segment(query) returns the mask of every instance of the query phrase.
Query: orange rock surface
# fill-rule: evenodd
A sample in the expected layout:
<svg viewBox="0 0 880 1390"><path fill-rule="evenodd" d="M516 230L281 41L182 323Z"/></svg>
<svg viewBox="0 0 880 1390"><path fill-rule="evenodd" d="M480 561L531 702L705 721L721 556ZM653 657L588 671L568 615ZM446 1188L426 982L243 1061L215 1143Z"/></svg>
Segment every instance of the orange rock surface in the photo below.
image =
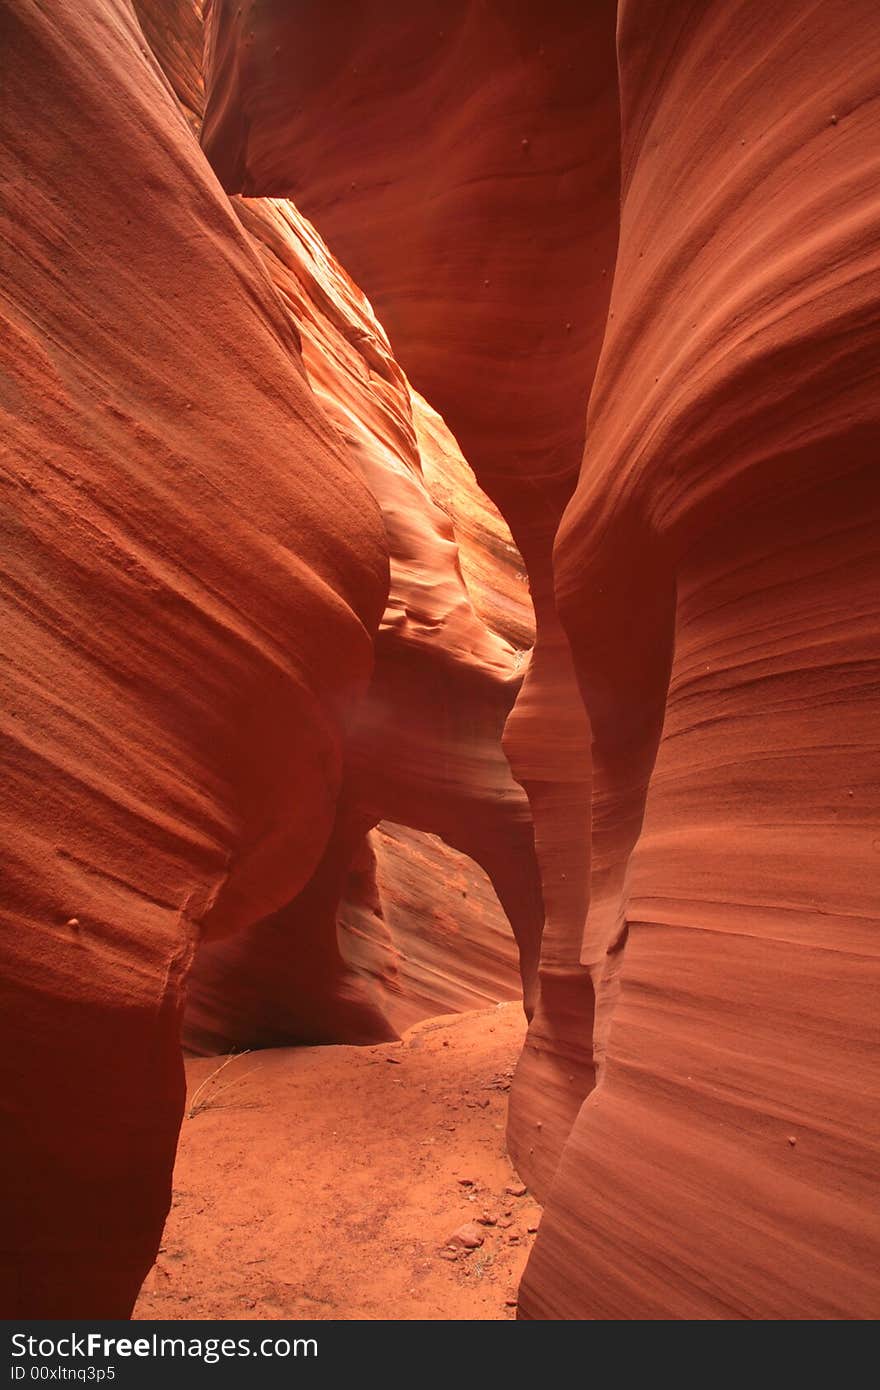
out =
<svg viewBox="0 0 880 1390"><path fill-rule="evenodd" d="M187 1033L203 1042L394 1036L336 947L336 899L353 849L386 804L369 775L369 807L353 802L352 818L334 823L353 706L367 691L391 545L396 583L382 624L388 680L374 686L361 723L370 731L417 706L410 741L417 765L391 777L391 811L464 840L495 874L532 947L540 905L527 804L501 753L500 732L518 685L519 653L476 615L459 564L453 521L423 483L410 391L368 306L295 211L273 203L230 206L206 165L128 7L62 7L53 26L31 5L12 6L9 27L15 77L3 110L9 159L8 237L17 250L8 311L13 467L5 579L9 596L11 763L5 791L9 865L4 1102L15 1137L4 1153L6 1185L16 1204L3 1271L3 1303L14 1311L126 1313L155 1249L164 1215L182 1093L178 1033L184 986L197 942L202 946L189 990ZM529 636L527 595L487 576L486 546L514 548L471 479L454 504L469 525L473 588L522 641ZM457 453L438 416L419 402L423 447ZM34 91L45 92L46 122L64 135L63 160L29 114ZM459 758L434 790L418 781L433 759ZM492 956L500 911L491 903L485 924ZM497 963L509 995L511 952L506 942ZM197 120L197 85L172 82L190 104ZM261 953L253 943L276 931L280 950ZM177 64L182 47L169 41L159 56ZM63 1098L43 1112L36 1099L50 1090ZM508 868L505 848L519 838L522 847ZM284 966L300 984L284 996ZM151 34L167 35L154 7Z"/></svg>
<svg viewBox="0 0 880 1390"><path fill-rule="evenodd" d="M546 1184L595 1072L582 1040L594 1006L592 976L579 962L589 867L589 728L553 598L552 547L559 519L578 477L591 379L601 346L613 274L617 230L619 121L613 0L583 6L560 0L538 6L437 0L415 6L400 0L365 0L336 8L314 3L291 8L280 0L215 0L207 17L204 149L229 191L290 196L319 226L329 245L369 296L411 381L444 416L483 488L503 512L525 561L537 624L537 642L503 743L514 775L527 792L532 813L546 923L531 945L541 956L540 986L528 995L536 1014L517 1084L527 1104L511 1114L511 1144L530 1180ZM554 1096L536 1143L529 1096Z"/></svg>
<svg viewBox="0 0 880 1390"><path fill-rule="evenodd" d="M379 933L372 962L361 939L354 972L336 932L337 915L353 859L371 827L386 819L435 836L478 862L490 876L519 943L527 1001L533 1000L542 903L528 801L512 776L500 742L506 718L519 687L525 653L487 626L474 604L472 590L484 612L519 641L531 638L531 616L517 552L500 517L479 490L444 422L410 388L369 305L310 225L286 199L233 199L233 204L258 249L302 345L303 360L315 395L381 507L391 558L391 589L376 641L376 672L348 737L345 780L334 831L317 872L301 897L236 936L205 943L195 965L189 993L186 1040L200 1051L301 1042L376 1041L396 1035L375 991L366 991L362 978L385 980L387 939ZM490 895L483 929L471 903L468 928L442 955L443 935L418 933L421 953L431 939L438 980L465 979L487 965L488 998L503 998L488 983L498 966L507 980L512 950L498 935L499 910ZM409 1022L430 1010L422 979L419 1007L402 1007ZM485 1002L465 984L452 1000ZM451 998L442 984L432 1012L443 1012ZM406 954L402 915L397 913L396 946ZM456 533L461 532L471 585L466 584ZM457 858L440 852L440 863L450 867ZM478 965L467 959L472 939Z"/></svg>
<svg viewBox="0 0 880 1390"><path fill-rule="evenodd" d="M429 1018L522 996L529 1022L514 1074L506 1133L511 1160L546 1211L520 1285L519 1316L531 1319L868 1319L879 1315L877 925L880 914L880 491L873 457L880 409L880 13L874 0L510 2L506 0L79 0L4 0L3 164L6 492L2 565L7 666L0 1084L4 1109L2 1304L14 1316L127 1316L160 1240L185 1089L179 1037L198 1052L336 1042L414 1047L449 1069ZM300 1055L318 1091L324 1074L353 1089L340 1108L360 1135L381 1083L368 1052L271 1054L248 1103L283 1102ZM405 1316L402 1275L389 1266L368 1298L349 1299L335 1268L327 1304L349 1316ZM407 1215L407 1253L469 1219L446 1220L443 1165L418 1166L430 1221ZM496 1048L477 1013L460 1024L462 1084ZM285 1293L284 1259L266 1273L258 1316L309 1311ZM163 1288L161 1259L140 1308L186 1315ZM380 1172L418 1133L413 1094ZM225 1177L242 1131L220 1111ZM203 1228L197 1247L208 1268L228 1246ZM306 1222L320 1274L324 1215ZM224 1280L223 1311L239 1307L241 1283ZM484 1316L500 1316L499 1288L483 1290ZM350 1267L370 1258L354 1233Z"/></svg>
<svg viewBox="0 0 880 1390"><path fill-rule="evenodd" d="M877 1205L877 918L880 857L876 825L880 603L880 496L873 447L878 425L880 266L880 13L872 3L755 7L746 3L647 5L628 0L620 10L623 188L620 245L606 336L591 402L583 473L556 542L557 593L594 734L591 903L582 947L601 1001L592 1033L600 1083L580 1113L556 1175L549 1211L522 1289L529 1316L616 1318L783 1318L876 1316L880 1303Z"/></svg>
<svg viewBox="0 0 880 1390"><path fill-rule="evenodd" d="M877 485L870 466L877 400L877 10L868 3L806 7L794 0L759 16L748 3L620 5L616 53L609 14L496 6L396 7L387 26L365 0L338 32L311 8L293 18L279 5L215 6L204 145L227 186L295 196L375 301L410 376L444 412L483 484L505 512L529 568L538 619L538 649L508 732L507 753L532 802L547 913L539 1002L515 1085L510 1140L524 1174L553 1196L522 1294L527 1316L824 1316L876 1311L877 1228L869 1214L877 1042L869 1007L878 877L870 815L876 781ZM555 587L592 728L595 785L548 592L545 550L567 496L564 467L601 340L581 481L556 542ZM616 142L603 80L620 63L620 242L608 311L596 271L614 256ZM575 174L564 160L569 138L581 153ZM552 164L541 142L552 124Z"/></svg>
<svg viewBox="0 0 880 1390"><path fill-rule="evenodd" d="M4 10L3 219L9 245L3 301L6 444L3 563L6 757L3 787L4 911L0 1060L4 1114L2 1303L9 1315L125 1315L155 1254L167 1205L184 1086L178 1035L184 981L197 933L221 935L281 906L308 880L330 833L342 771L343 727L371 675L372 641L387 594L387 543L377 506L308 387L290 322L161 76L127 4L85 0L44 8L21 0Z"/></svg>
<svg viewBox="0 0 880 1390"><path fill-rule="evenodd" d="M398 1033L429 1016L483 1008L489 1003L521 998L522 991L513 936L488 876L471 858L454 850L436 836L384 822L369 834L348 875L338 917L343 954L357 969L378 982L384 1014Z"/></svg>

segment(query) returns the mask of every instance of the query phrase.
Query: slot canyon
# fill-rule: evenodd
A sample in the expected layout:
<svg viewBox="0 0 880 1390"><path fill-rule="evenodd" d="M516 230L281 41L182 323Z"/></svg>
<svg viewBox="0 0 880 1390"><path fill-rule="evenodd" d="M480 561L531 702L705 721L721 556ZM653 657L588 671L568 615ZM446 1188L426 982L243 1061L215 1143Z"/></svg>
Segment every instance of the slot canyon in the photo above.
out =
<svg viewBox="0 0 880 1390"><path fill-rule="evenodd" d="M3 660L0 1315L36 1319L862 1320L880 1317L880 971L880 6L872 0L12 0L0 0L2 194Z"/></svg>

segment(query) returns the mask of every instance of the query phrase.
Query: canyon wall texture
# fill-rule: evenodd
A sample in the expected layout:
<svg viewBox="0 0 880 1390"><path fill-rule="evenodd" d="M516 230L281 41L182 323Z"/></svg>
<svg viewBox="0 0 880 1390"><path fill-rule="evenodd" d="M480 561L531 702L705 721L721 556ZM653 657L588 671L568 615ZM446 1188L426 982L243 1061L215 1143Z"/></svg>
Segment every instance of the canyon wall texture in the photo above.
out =
<svg viewBox="0 0 880 1390"><path fill-rule="evenodd" d="M880 14L873 0L661 0L424 0L79 0L2 0L4 192L4 629L7 658L1 1072L4 1111L1 1301L12 1315L126 1316L160 1240L182 1103L181 1035L194 1050L392 1038L423 1016L523 995L530 1026L511 1092L509 1150L546 1211L520 1292L522 1318L865 1318L879 1315L877 925L880 890L880 492L875 459L880 397Z"/></svg>
<svg viewBox="0 0 880 1390"><path fill-rule="evenodd" d="M396 1036L374 992L364 989L364 979L385 978L379 959L370 966L362 939L353 971L337 938L336 921L352 862L371 827L386 819L439 837L480 864L491 877L519 944L526 999L533 1000L542 904L528 801L513 777L501 746L504 724L517 691L526 654L486 625L474 605L472 590L486 613L525 638L532 635L526 591L512 577L521 563L504 524L480 491L441 418L412 392L369 305L310 225L286 199L232 199L233 205L259 252L302 346L302 358L316 398L381 507L391 559L390 595L376 636L374 677L346 740L345 775L334 830L315 875L302 895L265 921L256 920L236 936L205 942L192 971L185 1036L189 1045L206 1051L301 1042L371 1042ZM478 920L471 911L472 933L463 933L438 966L438 980L478 974L498 939L498 905L488 913L482 946ZM471 586L466 585L455 529L464 531ZM448 511L434 501L429 488L444 477ZM405 951L403 915L397 912L396 949ZM479 965L467 962L468 945L474 933ZM428 1011L443 1012L447 987ZM388 949L375 939L377 957Z"/></svg>
<svg viewBox="0 0 880 1390"><path fill-rule="evenodd" d="M873 1317L880 1307L880 1223L877 1210L877 929L880 845L877 833L880 597L880 491L876 455L880 406L880 13L873 4L627 3L620 10L623 193L620 246L605 342L591 400L584 470L556 542L557 593L593 730L592 884L582 957L601 980L594 1043L601 1082L582 1110L565 1151L522 1292L522 1310L539 1317Z"/></svg>
<svg viewBox="0 0 880 1390"><path fill-rule="evenodd" d="M179 1033L196 1048L385 1039L423 1014L515 996L517 951L501 906L481 869L432 837L437 833L485 866L514 926L531 990L543 909L527 800L505 761L500 739L534 632L521 561L502 518L481 493L442 419L409 387L367 302L293 206L276 200L227 200L194 140L201 113L199 6L138 4L143 33L125 0L44 12L22 0L3 9L4 54L11 76L3 111L6 183L8 494L4 629L8 646L3 1080L5 1189L14 1210L3 1227L2 1302L12 1313L126 1314L156 1250L167 1204L182 1094ZM369 830L387 814L416 830L372 837L384 887L381 930L337 929L341 894L357 909L355 866ZM460 919L413 901L412 855L448 876Z"/></svg>
<svg viewBox="0 0 880 1390"><path fill-rule="evenodd" d="M387 543L378 508L308 388L295 335L252 246L207 166L126 4L95 0L45 7L19 0L3 6L4 320L4 714L6 753L3 787L4 911L0 1061L4 1113L2 1302L10 1314L126 1314L152 1261L165 1215L183 1087L178 1035L184 978L198 931L221 935L288 902L310 877L332 828L342 769L344 727L372 672L372 641L388 591Z"/></svg>
<svg viewBox="0 0 880 1390"><path fill-rule="evenodd" d="M338 915L343 954L358 970L377 982L384 1014L398 1034L429 1016L452 1014L522 997L522 987L509 920L501 908L488 875L470 857L452 849L436 836L384 821L368 836L350 868Z"/></svg>
<svg viewBox="0 0 880 1390"><path fill-rule="evenodd" d="M871 472L877 392L877 13L872 5L786 3L762 15L753 4L578 6L344 6L332 18L268 1L211 7L204 145L227 188L290 195L311 215L376 304L406 371L449 421L483 485L504 511L530 572L539 643L508 728L507 753L532 802L546 913L538 1005L514 1088L509 1136L520 1169L550 1200L523 1289L522 1312L531 1317L814 1316L876 1313L878 1230L869 1210L877 1040L871 1014L878 876L870 809L876 803L877 483ZM571 488L585 401L601 344L581 481L556 543L555 586L592 732L596 784L591 787L588 725L573 690L554 600L549 550ZM615 263L620 100L620 249Z"/></svg>
<svg viewBox="0 0 880 1390"><path fill-rule="evenodd" d="M546 1187L575 1116L594 1079L593 1061L583 1047L584 1018L593 1010L593 979L579 961L589 862L589 728L553 597L552 547L558 523L578 477L590 383L600 349L613 272L617 230L619 125L615 45L616 4L606 0L587 5L558 0L542 5L478 0L357 0L289 6L281 0L213 1L206 13L204 149L229 191L290 197L319 227L331 248L369 296L410 379L449 423L481 486L502 510L526 565L537 625L537 642L504 739L510 766L530 798L546 922L531 946L541 957L540 986L529 993L530 1039L514 1086L524 1102L512 1110L510 1139L518 1164L529 1180ZM544 1097L540 1116L531 1103L538 1093Z"/></svg>

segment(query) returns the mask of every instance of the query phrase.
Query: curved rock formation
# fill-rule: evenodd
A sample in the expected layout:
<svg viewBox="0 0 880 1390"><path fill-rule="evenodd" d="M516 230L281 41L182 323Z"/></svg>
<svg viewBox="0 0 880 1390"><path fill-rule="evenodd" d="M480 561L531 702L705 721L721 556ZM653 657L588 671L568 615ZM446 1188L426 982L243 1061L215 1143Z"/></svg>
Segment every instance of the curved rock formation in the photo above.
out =
<svg viewBox="0 0 880 1390"><path fill-rule="evenodd" d="M124 0L61 2L51 8L16 0L4 6L3 219L9 246L3 304L7 461L3 556L7 750L3 789L5 879L0 1062L4 1114L2 1303L9 1315L125 1315L153 1258L164 1219L183 1090L178 1033L183 981L198 930L220 934L288 902L310 876L330 832L341 774L343 727L371 675L371 642L387 593L387 549L379 513L307 385L289 320L180 113Z"/></svg>
<svg viewBox="0 0 880 1390"><path fill-rule="evenodd" d="M594 1043L601 1083L583 1109L565 1151L522 1294L528 1316L612 1318L876 1317L880 1304L876 1179L878 840L874 815L880 771L877 731L880 611L880 497L874 455L880 411L880 13L872 3L758 6L726 0L656 7L627 0L620 18L624 190L619 254L606 338L591 403L584 471L557 540L557 590L594 733L591 903L582 953L601 989Z"/></svg>
<svg viewBox="0 0 880 1390"><path fill-rule="evenodd" d="M202 0L6 0L2 16L9 77L0 111L8 265L4 589L9 675L2 809L7 880L0 1008L6 1204L0 1292L13 1315L125 1315L158 1243L182 1098L179 1035L191 959L186 1035L195 1048L388 1039L427 1012L468 1007L515 993L513 928L530 1027L511 1091L510 1153L547 1208L520 1293L525 1318L853 1318L880 1312L876 983L880 496L872 455L880 410L880 15L874 0L685 1L339 0L207 0L202 76Z"/></svg>
<svg viewBox="0 0 880 1390"><path fill-rule="evenodd" d="M302 343L303 359L317 398L337 428L382 509L391 556L391 589L377 638L375 675L347 742L345 786L331 843L306 893L271 918L230 939L205 943L190 986L187 1040L200 1050L324 1041L369 1042L395 1036L393 1028L346 961L336 934L337 913L352 863L367 832L383 819L436 835L475 860L490 876L519 943L527 1006L533 999L542 907L528 802L511 775L500 744L504 723L518 688L524 655L482 622L463 578L455 527L465 532L472 587L485 609L523 636L530 636L526 593L513 577L520 562L499 517L479 491L444 423L410 388L369 305L312 228L285 199L233 199L233 204L261 254ZM463 983L478 967L452 952L439 973ZM384 978L387 948L377 942L375 963L365 964L363 942L357 953L361 976ZM425 474L435 481L443 474L448 512L433 501ZM486 985L501 964L477 937L474 960L493 960ZM458 485L454 505L447 489L453 476ZM399 912L396 949L403 947Z"/></svg>
<svg viewBox="0 0 880 1390"><path fill-rule="evenodd" d="M522 654L514 659L518 668L526 669L524 652L535 643L535 617L524 565L504 518L481 488L442 417L411 387L412 421L418 446L422 478L434 504L448 516L458 553L458 561L467 592L478 619Z"/></svg>
<svg viewBox="0 0 880 1390"><path fill-rule="evenodd" d="M411 380L448 421L479 481L508 522L527 569L538 629L537 643L505 740L505 752L531 804L546 918L535 1016L516 1084L510 1136L518 1166L543 1188L595 1073L583 1045L585 1019L593 1009L593 980L579 959L586 895L589 813L589 729L554 604L551 550L560 515L573 489L582 453L588 391L601 343L614 263L618 205L618 112L614 0L584 5L558 0L537 6L480 0L355 0L332 8L314 1L291 8L281 0L214 0L207 15L205 151L229 191L290 196L315 221L335 253L369 295ZM544 1096L540 1118L532 1101Z"/></svg>
<svg viewBox="0 0 880 1390"><path fill-rule="evenodd" d="M808 7L790 0L762 15L744 1L621 5L622 235L606 329L602 269L612 267L615 224L614 7L382 6L363 0L328 19L317 7L218 3L212 8L204 145L227 188L295 196L375 301L406 370L451 423L482 484L503 510L528 567L538 618L538 645L506 739L511 763L531 800L547 915L538 1006L515 1086L510 1138L521 1170L553 1199L523 1289L527 1316L813 1316L876 1312L876 1230L865 1214L875 1139L864 1098L877 1092L862 984L874 958L866 932L877 918L869 809L877 640L876 505L866 446L876 426L877 14L867 0ZM559 537L556 586L593 731L597 781L591 789L588 737L552 600L549 549L571 487L584 401L604 331L582 480ZM559 1148L581 1110L558 1173Z"/></svg>
<svg viewBox="0 0 880 1390"><path fill-rule="evenodd" d="M510 926L486 873L474 862L433 835L384 822L369 834L349 873L338 919L344 956L357 969L378 982L384 1015L400 1035L426 1017L458 1013L521 998L522 988Z"/></svg>

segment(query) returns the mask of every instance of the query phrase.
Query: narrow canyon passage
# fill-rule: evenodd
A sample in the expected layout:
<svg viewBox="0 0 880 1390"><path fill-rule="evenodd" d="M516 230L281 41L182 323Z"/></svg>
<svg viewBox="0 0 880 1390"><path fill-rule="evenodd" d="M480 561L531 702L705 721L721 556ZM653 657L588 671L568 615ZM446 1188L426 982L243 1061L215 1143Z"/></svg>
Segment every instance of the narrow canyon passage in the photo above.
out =
<svg viewBox="0 0 880 1390"><path fill-rule="evenodd" d="M218 1071L218 1058L188 1062L188 1098L175 1167L172 1207L158 1256L134 1310L135 1319L493 1319L514 1317L519 1281L542 1211L525 1189L505 1153L505 1130L509 1083L526 1030L520 1002L422 1021L399 1042L363 1048L343 1046L270 1050L241 1056Z"/></svg>
<svg viewBox="0 0 880 1390"><path fill-rule="evenodd" d="M513 932L485 870L435 836L383 821L364 841L346 877L337 914L338 953L367 1006L402 1036L385 1044L280 1047L187 1058L187 1096L174 1171L171 1209L155 1265L147 1277L133 1315L137 1318L491 1319L514 1316L520 1276L537 1231L540 1210L506 1153L508 1096L526 1028ZM204 1044L205 972L197 961L185 1035ZM275 939L272 960L286 948ZM292 994L283 975L287 1010Z"/></svg>
<svg viewBox="0 0 880 1390"><path fill-rule="evenodd" d="M159 0L0 0L3 285L0 289L2 772L0 779L0 1314L31 1318L233 1318L577 1320L853 1319L880 1315L880 1019L880 474L880 5L865 0Z"/></svg>

